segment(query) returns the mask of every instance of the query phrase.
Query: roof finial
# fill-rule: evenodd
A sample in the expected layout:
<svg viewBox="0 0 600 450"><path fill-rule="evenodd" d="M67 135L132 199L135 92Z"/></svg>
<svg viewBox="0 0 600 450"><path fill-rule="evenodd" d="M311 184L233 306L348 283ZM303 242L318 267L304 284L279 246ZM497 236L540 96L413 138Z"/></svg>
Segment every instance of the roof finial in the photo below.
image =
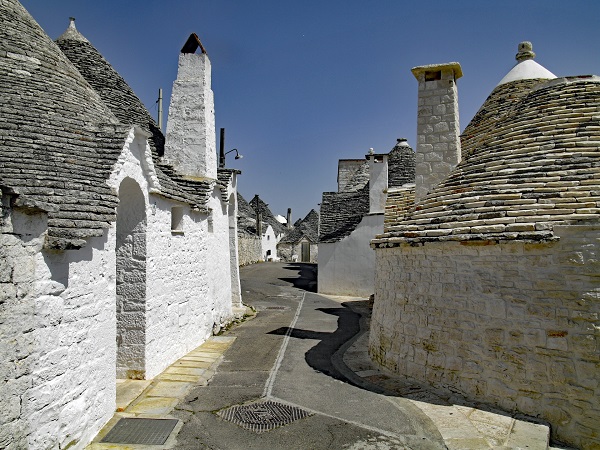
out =
<svg viewBox="0 0 600 450"><path fill-rule="evenodd" d="M522 41L518 46L518 52L515 57L518 62L520 62L531 59L534 59L536 55L532 49L532 43L528 41Z"/></svg>
<svg viewBox="0 0 600 450"><path fill-rule="evenodd" d="M69 17L70 22L69 27L69 28L76 29L75 24L75 17Z"/></svg>

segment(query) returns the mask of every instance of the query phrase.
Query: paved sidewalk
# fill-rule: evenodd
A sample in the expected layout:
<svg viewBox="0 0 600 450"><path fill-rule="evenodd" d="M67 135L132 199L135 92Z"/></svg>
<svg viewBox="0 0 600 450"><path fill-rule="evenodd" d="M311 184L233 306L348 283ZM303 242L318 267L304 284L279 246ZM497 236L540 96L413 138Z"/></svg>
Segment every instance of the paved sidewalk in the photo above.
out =
<svg viewBox="0 0 600 450"><path fill-rule="evenodd" d="M87 448L91 450L126 449L134 450L179 448L176 443L176 436L182 424L177 425L163 446L104 443L100 442L121 418L173 419L172 411L187 395L194 387L205 386L212 377L223 358L223 354L231 345L235 341L235 337L219 336L214 336L167 368L166 370L153 380L117 380L117 411L111 420L101 431Z"/></svg>

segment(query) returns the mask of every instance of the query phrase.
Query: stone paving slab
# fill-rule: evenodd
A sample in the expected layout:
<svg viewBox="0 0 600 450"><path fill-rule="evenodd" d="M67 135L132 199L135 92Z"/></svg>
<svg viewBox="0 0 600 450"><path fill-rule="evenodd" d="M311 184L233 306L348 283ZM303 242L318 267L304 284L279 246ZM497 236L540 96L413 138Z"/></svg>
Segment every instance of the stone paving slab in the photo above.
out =
<svg viewBox="0 0 600 450"><path fill-rule="evenodd" d="M164 449L175 448L176 442L175 437L181 427L181 423L176 426L167 442L163 446L149 445L133 445L105 443L99 442L112 428L120 418L126 417L135 418L174 418L170 414L178 403L183 400L192 388L196 386L204 386L213 375L217 365L221 362L223 353L229 348L236 338L224 336L210 337L206 342L174 363L152 380L118 380L117 397L117 405L118 409L115 415L86 449L93 450L147 450L160 448Z"/></svg>

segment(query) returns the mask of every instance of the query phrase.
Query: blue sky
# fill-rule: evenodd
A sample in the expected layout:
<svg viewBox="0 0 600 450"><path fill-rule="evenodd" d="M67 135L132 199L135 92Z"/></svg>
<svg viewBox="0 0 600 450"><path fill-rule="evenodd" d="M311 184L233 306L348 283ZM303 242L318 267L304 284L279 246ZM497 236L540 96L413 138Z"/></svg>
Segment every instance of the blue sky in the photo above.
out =
<svg viewBox="0 0 600 450"><path fill-rule="evenodd" d="M600 74L600 2L596 0L485 1L317 0L162 0L93 1L75 0L21 0L23 4L53 40L67 28L69 15L76 17L77 28L121 74L155 117L158 88L164 88L165 121L172 84L176 76L179 51L191 32L197 33L211 58L218 139L219 128L226 128L226 149L238 148L244 159L228 159L228 167L240 168L239 190L248 201L257 193L277 215L292 207L294 221L318 206L323 191L336 191L337 159L364 157L370 147L381 153L390 151L398 137L406 137L415 148L417 83L410 71L413 66L460 61L464 75L457 83L462 130L501 78L513 67L519 41L532 40L537 61L558 76Z"/></svg>

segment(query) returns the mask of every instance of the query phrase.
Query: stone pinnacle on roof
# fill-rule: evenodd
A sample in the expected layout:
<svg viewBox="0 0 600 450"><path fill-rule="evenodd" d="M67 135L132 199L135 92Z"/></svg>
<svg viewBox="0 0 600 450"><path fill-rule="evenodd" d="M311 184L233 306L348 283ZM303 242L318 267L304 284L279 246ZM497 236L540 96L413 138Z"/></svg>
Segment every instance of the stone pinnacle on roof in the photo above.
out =
<svg viewBox="0 0 600 450"><path fill-rule="evenodd" d="M532 43L528 41L524 41L519 44L518 48L518 52L514 58L519 62L535 58L536 54L532 51Z"/></svg>
<svg viewBox="0 0 600 450"><path fill-rule="evenodd" d="M410 145L408 143L406 138L397 138L397 142L396 147L410 147Z"/></svg>
<svg viewBox="0 0 600 450"><path fill-rule="evenodd" d="M67 29L56 41L67 40L73 40L83 42L90 42L76 29L75 22L75 17L69 17L70 23Z"/></svg>
<svg viewBox="0 0 600 450"><path fill-rule="evenodd" d="M532 49L532 42L524 41L518 45L518 52L515 57L518 62L504 78L499 82L497 86L511 82L520 80L535 79L553 79L557 78L554 74L533 60L536 55Z"/></svg>

